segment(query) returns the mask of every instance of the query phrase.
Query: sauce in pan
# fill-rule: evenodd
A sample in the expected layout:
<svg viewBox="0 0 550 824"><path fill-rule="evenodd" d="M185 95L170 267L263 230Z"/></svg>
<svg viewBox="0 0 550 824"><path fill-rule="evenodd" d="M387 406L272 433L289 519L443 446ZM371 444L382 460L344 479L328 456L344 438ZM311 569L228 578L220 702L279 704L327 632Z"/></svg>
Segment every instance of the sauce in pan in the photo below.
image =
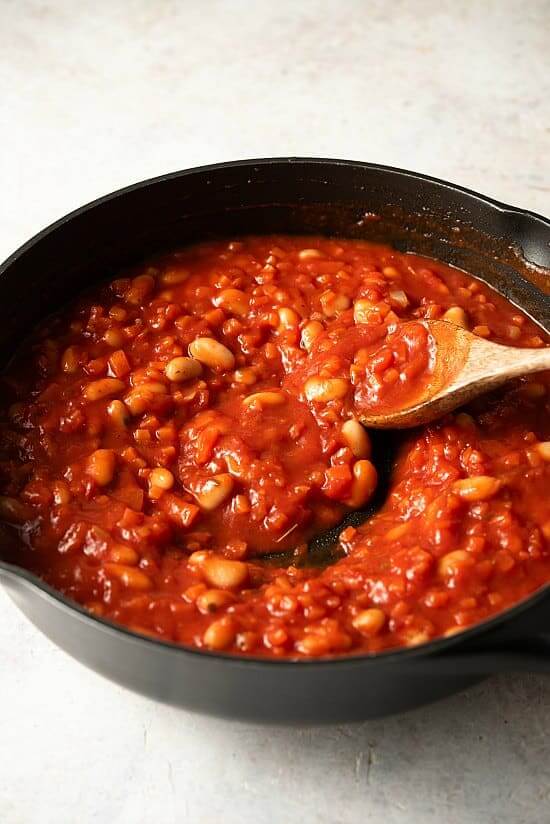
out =
<svg viewBox="0 0 550 824"><path fill-rule="evenodd" d="M361 528L344 528L339 539L346 556L322 570L304 563L304 542L368 503L377 486L377 468L371 461L371 434L359 422L362 409L389 409L419 395L430 376L433 357L429 335L415 320L444 318L496 342L527 347L545 346L541 331L510 303L473 277L435 261L361 241L273 236L207 243L167 255L97 289L38 329L4 376L6 394L0 436L0 513L20 541L13 559L95 613L143 633L195 647L282 658L353 654L416 644L463 629L506 608L550 580L550 383L546 375L516 382L433 425L410 432L399 453L385 504ZM296 549L296 565L262 562L262 555Z"/></svg>

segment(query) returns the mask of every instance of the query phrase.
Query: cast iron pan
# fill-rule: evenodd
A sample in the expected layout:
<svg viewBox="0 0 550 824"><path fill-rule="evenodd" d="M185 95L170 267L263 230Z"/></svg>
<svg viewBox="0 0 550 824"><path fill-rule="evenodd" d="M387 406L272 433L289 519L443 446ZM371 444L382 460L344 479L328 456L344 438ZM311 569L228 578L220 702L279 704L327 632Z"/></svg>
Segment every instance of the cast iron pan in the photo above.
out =
<svg viewBox="0 0 550 824"><path fill-rule="evenodd" d="M128 187L71 213L29 241L0 266L0 360L6 363L19 342L36 321L94 283L157 252L210 237L257 233L317 233L386 241L399 248L441 259L484 279L550 331L550 222L540 216L507 206L443 181L392 168L346 161L285 158L224 163L175 173ZM0 575L9 594L31 621L64 650L103 675L154 698L197 711L242 719L287 723L315 723L365 719L407 710L456 692L497 671L525 670L550 672L550 589L546 587L504 614L460 634L411 649L353 658L306 662L245 659L184 648L143 637L91 615L18 566L1 561Z"/></svg>

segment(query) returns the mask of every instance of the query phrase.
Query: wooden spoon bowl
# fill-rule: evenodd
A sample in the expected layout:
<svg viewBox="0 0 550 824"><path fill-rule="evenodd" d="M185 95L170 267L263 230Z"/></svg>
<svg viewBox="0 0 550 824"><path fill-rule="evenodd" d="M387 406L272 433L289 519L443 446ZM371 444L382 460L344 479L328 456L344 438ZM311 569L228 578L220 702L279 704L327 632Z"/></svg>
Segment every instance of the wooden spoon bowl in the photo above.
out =
<svg viewBox="0 0 550 824"><path fill-rule="evenodd" d="M370 413L368 409L361 411L360 418L365 427L381 429L413 427L431 422L478 396L505 383L509 379L550 369L550 347L539 349L510 347L493 343L475 335L459 326L443 320L422 320L421 324L428 330L431 341L432 357L431 374L412 403L404 407Z"/></svg>

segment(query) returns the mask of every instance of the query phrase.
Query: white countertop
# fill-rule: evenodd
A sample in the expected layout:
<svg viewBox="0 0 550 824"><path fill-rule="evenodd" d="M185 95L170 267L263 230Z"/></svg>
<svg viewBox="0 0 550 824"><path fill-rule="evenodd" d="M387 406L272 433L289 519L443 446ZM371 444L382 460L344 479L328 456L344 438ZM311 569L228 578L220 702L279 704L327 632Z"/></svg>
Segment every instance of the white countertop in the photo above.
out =
<svg viewBox="0 0 550 824"><path fill-rule="evenodd" d="M547 0L477 2L473 0L369 0L185 1L167 0L0 0L0 259L49 222L77 206L122 185L168 171L219 160L276 155L317 155L369 160L427 172L542 213L550 214L550 6ZM0 824L169 824L183 822L342 824L383 821L388 824L542 824L549 819L550 681L542 676L499 676L455 698L404 716L361 724L306 730L264 728L220 721L162 706L109 683L70 659L38 633L0 590Z"/></svg>

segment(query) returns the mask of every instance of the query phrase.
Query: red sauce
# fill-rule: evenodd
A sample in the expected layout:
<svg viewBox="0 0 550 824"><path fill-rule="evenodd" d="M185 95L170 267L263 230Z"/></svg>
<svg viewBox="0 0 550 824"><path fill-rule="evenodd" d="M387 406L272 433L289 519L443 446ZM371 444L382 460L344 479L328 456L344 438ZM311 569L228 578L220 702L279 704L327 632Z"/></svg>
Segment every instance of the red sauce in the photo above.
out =
<svg viewBox="0 0 550 824"><path fill-rule="evenodd" d="M519 381L432 426L411 432L398 457L385 504L361 528L344 528L339 541L347 556L321 570L304 564L304 542L370 501L378 483L367 431L357 422L363 409L388 410L420 396L432 368L431 340L418 319L446 318L496 342L527 347L544 346L539 328L489 287L444 264L364 242L278 236L204 244L166 256L112 282L45 323L3 376L8 395L0 437L0 515L19 539L12 558L96 614L169 641L244 654L295 657L358 653L418 643L465 628L511 605L550 580L550 507L545 491L550 480L549 380L545 377ZM262 555L297 549L291 566L262 561Z"/></svg>

